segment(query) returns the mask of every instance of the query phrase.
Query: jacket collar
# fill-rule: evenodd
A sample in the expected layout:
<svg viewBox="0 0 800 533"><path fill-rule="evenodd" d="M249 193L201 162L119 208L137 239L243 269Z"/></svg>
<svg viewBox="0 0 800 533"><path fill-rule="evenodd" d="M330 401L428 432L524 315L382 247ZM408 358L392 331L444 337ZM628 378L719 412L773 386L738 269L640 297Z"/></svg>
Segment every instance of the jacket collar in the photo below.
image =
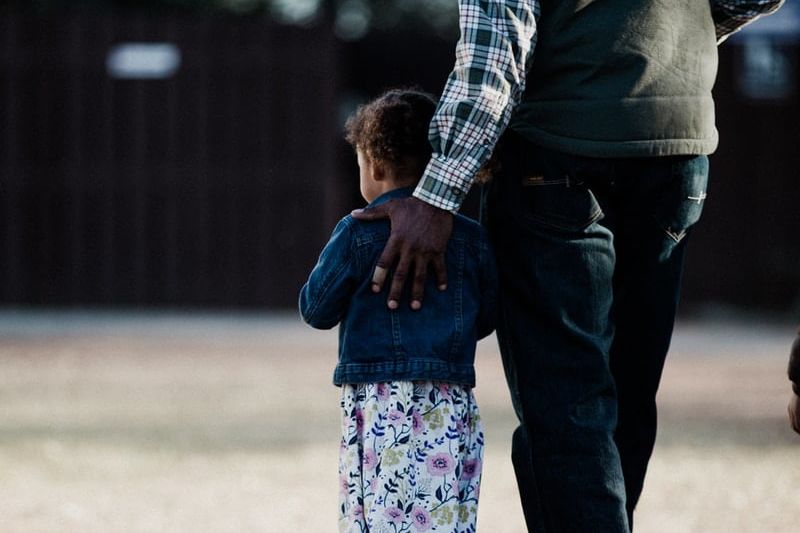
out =
<svg viewBox="0 0 800 533"><path fill-rule="evenodd" d="M393 189L382 194L369 203L367 207L370 208L387 202L393 199L407 197L411 196L416 187L417 186L410 186L408 187L404 187Z"/></svg>

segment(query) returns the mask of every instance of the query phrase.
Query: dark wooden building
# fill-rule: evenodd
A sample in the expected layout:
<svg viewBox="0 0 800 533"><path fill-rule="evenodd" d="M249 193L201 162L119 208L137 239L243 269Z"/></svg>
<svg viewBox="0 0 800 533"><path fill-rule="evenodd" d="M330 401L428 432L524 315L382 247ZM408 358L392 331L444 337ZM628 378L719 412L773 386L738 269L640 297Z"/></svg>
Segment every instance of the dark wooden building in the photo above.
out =
<svg viewBox="0 0 800 533"><path fill-rule="evenodd" d="M336 160L338 64L334 35L324 27L304 28L276 25L262 18L124 13L25 15L5 13L0 19L0 258L0 301L7 304L85 305L252 305L287 306L296 298L297 282L313 259L341 205ZM123 43L168 43L179 55L175 74L160 78L157 73L113 72L109 53ZM118 68L137 69L135 51Z"/></svg>
<svg viewBox="0 0 800 533"><path fill-rule="evenodd" d="M324 22L308 27L278 25L263 17L126 12L37 14L5 12L0 15L0 305L205 306L289 307L336 219L358 204L354 160L341 139L341 122L350 105L389 86L416 84L438 93L451 66L454 42L409 29L393 33L372 32L359 42L343 43ZM800 203L798 133L800 111L796 92L755 99L742 84L742 69L750 54L741 42L723 46L716 94L721 146L712 159L711 183L704 219L692 239L684 293L688 306L719 303L781 311L800 308ZM168 73L146 72L128 76L126 69L137 70L136 53L117 48L126 44L154 44ZM800 48L794 43L779 44L791 87L798 87Z"/></svg>

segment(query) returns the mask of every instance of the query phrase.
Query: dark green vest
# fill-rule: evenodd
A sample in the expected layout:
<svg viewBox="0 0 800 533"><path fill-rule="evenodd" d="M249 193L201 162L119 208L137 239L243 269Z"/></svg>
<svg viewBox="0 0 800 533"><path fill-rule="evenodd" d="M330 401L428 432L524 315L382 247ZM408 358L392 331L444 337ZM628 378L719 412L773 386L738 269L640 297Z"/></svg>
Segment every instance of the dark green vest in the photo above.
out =
<svg viewBox="0 0 800 533"><path fill-rule="evenodd" d="M708 0L541 0L542 9L533 61L528 71L526 92L509 126L538 145L564 152L595 157L621 157L708 154L715 150L718 142L711 91L716 76L717 58L715 31Z"/></svg>

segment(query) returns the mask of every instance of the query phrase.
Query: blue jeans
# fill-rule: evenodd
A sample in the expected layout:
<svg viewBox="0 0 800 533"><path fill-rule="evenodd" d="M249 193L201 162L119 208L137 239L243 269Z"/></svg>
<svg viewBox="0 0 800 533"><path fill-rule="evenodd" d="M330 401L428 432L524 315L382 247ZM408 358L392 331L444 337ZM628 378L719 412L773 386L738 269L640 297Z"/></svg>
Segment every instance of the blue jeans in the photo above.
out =
<svg viewBox="0 0 800 533"><path fill-rule="evenodd" d="M704 203L708 169L706 156L599 159L574 156L535 147L514 133L505 134L500 151L500 170L487 191L486 216L500 274L498 337L512 400L520 424L514 434L512 456L529 532L628 532L632 526L632 513L641 492L656 433L656 393L670 341L678 299L687 233L699 218Z"/></svg>

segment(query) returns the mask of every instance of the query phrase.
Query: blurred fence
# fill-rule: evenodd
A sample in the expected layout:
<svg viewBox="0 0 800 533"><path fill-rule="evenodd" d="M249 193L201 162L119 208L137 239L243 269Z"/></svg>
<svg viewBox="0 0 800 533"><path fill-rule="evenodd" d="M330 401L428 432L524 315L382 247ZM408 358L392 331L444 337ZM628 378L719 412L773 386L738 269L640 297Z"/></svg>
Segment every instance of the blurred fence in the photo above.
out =
<svg viewBox="0 0 800 533"><path fill-rule="evenodd" d="M7 303L81 304L290 305L337 212L336 151L330 140L337 134L337 59L333 34L322 27L304 29L273 24L263 19L218 16L150 15L126 12L44 15L1 14L0 19L0 196L0 301ZM179 52L180 67L166 78L135 79L114 77L107 69L108 54L116 44L165 42Z"/></svg>
<svg viewBox="0 0 800 533"><path fill-rule="evenodd" d="M719 149L711 156L710 185L703 217L690 241L683 295L684 302L691 306L719 303L750 309L760 309L793 313L795 319L800 318L800 153L798 146L800 130L800 42L793 40L750 37L745 33L720 47L720 68L715 90L717 125L720 135ZM783 12L778 12L772 20L780 23Z"/></svg>
<svg viewBox="0 0 800 533"><path fill-rule="evenodd" d="M305 28L278 25L263 17L122 13L63 13L55 15L0 14L0 304L115 305L293 306L299 288L336 219L358 203L355 163L340 140L341 111L389 86L416 84L438 93L453 62L453 42L414 27L374 32L349 44L335 38L328 23ZM715 90L721 145L712 159L711 182L704 216L691 241L683 300L690 306L715 302L783 311L800 308L800 189L798 185L800 116L796 89L800 83L800 46L795 42L749 42L740 38L720 48L720 76ZM168 43L181 53L178 71L162 79L119 79L105 65L114 46L124 43ZM752 94L768 87L770 75L788 90Z"/></svg>

